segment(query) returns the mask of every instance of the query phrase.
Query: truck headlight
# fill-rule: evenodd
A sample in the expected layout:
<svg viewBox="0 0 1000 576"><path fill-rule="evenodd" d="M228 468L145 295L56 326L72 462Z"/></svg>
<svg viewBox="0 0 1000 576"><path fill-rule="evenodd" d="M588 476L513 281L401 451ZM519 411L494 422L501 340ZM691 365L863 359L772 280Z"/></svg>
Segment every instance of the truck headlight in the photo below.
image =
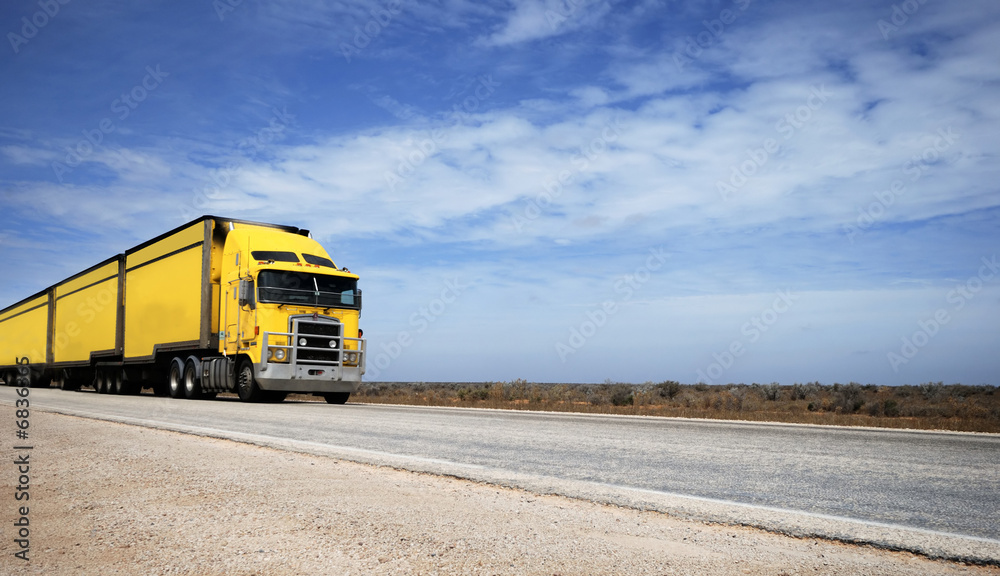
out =
<svg viewBox="0 0 1000 576"><path fill-rule="evenodd" d="M274 351L274 356L277 361L282 361L285 359L286 355L286 351L283 349L279 348Z"/></svg>
<svg viewBox="0 0 1000 576"><path fill-rule="evenodd" d="M299 346L307 346L308 340L305 338L300 338L298 342Z"/></svg>
<svg viewBox="0 0 1000 576"><path fill-rule="evenodd" d="M336 348L338 344L338 341L334 339L329 341L329 347L332 348Z"/></svg>
<svg viewBox="0 0 1000 576"><path fill-rule="evenodd" d="M347 363L354 364L358 363L357 362L358 356L356 352L348 352L346 355L346 359Z"/></svg>

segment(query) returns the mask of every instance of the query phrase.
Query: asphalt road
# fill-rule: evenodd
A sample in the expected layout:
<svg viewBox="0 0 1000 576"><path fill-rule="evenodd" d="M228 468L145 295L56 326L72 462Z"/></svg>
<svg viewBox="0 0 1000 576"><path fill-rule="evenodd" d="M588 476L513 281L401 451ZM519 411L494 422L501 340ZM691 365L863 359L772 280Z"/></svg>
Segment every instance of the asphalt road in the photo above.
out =
<svg viewBox="0 0 1000 576"><path fill-rule="evenodd" d="M31 389L32 408L221 437L421 471L438 473L621 504L653 508L677 515L747 524L803 535L817 534L852 541L870 542L937 555L1000 559L1000 435L940 433L650 418L349 404L295 403L248 405L231 400L189 401L164 398L101 396L90 391L68 392L52 389ZM975 552L949 552L948 542L971 543ZM12 405L14 389L0 388L0 401ZM13 408L5 405L3 420L11 421Z"/></svg>

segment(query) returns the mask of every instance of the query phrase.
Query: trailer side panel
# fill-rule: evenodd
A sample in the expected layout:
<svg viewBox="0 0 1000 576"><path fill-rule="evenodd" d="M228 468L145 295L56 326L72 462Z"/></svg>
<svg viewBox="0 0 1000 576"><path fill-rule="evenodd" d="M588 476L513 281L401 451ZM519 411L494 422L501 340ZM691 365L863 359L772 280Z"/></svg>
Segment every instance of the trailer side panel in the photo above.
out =
<svg viewBox="0 0 1000 576"><path fill-rule="evenodd" d="M116 340L119 293L119 260L115 259L56 286L53 337L53 362L58 365L89 365L93 354L99 357L117 354Z"/></svg>
<svg viewBox="0 0 1000 576"><path fill-rule="evenodd" d="M0 367L15 367L18 358L27 358L30 364L44 364L47 358L49 319L49 295L46 291L7 309L0 313L0 350L4 350L4 357L0 359Z"/></svg>
<svg viewBox="0 0 1000 576"><path fill-rule="evenodd" d="M126 361L152 360L157 347L199 347L202 339L203 268L205 244L205 222L199 221L192 225L126 255L124 314L124 356Z"/></svg>

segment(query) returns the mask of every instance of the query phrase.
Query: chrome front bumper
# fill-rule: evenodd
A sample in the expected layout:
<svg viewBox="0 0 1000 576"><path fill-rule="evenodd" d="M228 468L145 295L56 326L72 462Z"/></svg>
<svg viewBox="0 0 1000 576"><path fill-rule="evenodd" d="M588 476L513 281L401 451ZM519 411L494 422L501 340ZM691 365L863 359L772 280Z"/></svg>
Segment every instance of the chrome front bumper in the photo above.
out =
<svg viewBox="0 0 1000 576"><path fill-rule="evenodd" d="M299 346L300 335L315 339L315 335L302 335L295 333L264 332L262 343L262 361L255 365L256 380L261 389L288 392L324 393L329 392L356 392L361 382L365 369L365 339L338 336L329 338L338 340L335 348ZM306 351L336 352L337 360L300 360L301 353ZM284 362L268 361L269 356L275 350L284 350L289 360ZM278 345L270 343L276 337L289 341L290 345ZM344 342L356 342L356 349L344 349ZM350 363L344 362L345 356L353 357L355 361Z"/></svg>

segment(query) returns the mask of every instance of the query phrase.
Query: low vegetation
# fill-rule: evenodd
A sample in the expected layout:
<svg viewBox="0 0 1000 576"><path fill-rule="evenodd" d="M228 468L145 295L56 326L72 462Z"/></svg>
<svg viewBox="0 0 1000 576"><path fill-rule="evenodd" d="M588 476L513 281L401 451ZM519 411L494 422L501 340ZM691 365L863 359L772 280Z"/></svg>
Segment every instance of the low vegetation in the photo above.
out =
<svg viewBox="0 0 1000 576"><path fill-rule="evenodd" d="M432 383L368 382L350 399L357 402L618 414L879 427L947 430L1000 433L1000 392L996 386L929 383L913 386L881 386L857 383L824 385L817 382L791 385L767 384L687 385L673 381L639 384L606 382L602 384L549 384L517 380L509 382L472 383Z"/></svg>

